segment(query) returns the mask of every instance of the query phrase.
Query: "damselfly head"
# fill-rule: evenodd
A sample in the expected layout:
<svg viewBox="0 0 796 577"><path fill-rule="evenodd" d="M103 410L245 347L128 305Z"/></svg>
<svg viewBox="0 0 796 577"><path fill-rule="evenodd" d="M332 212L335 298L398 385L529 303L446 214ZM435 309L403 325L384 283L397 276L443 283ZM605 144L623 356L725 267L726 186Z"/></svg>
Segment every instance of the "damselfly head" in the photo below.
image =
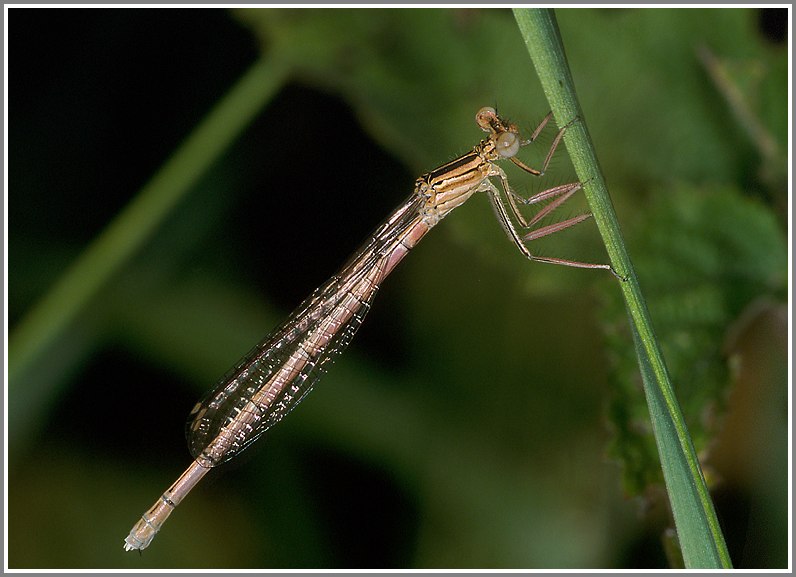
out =
<svg viewBox="0 0 796 577"><path fill-rule="evenodd" d="M499 131L500 127L500 120L495 109L491 107L482 107L477 113L475 118L478 125L486 132L490 132L495 133Z"/></svg>
<svg viewBox="0 0 796 577"><path fill-rule="evenodd" d="M517 126L501 118L493 107L482 107L476 115L476 122L485 132L489 132L494 136L498 136L504 133L509 133L518 134L519 130Z"/></svg>

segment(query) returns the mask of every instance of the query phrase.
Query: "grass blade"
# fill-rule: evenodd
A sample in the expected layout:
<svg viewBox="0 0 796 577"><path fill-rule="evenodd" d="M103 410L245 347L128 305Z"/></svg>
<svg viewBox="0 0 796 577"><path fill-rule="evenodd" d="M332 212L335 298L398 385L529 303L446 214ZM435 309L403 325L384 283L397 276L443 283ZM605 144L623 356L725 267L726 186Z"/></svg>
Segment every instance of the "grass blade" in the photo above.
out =
<svg viewBox="0 0 796 577"><path fill-rule="evenodd" d="M585 193L612 264L619 273L628 279L620 285L628 311L648 405L670 502L686 568L730 568L731 562L707 487L689 434L676 398L639 284L623 242L618 223L576 95L554 14L548 9L515 9L514 13L558 125L562 126L576 118L580 118L566 132L564 140L580 181L585 183Z"/></svg>

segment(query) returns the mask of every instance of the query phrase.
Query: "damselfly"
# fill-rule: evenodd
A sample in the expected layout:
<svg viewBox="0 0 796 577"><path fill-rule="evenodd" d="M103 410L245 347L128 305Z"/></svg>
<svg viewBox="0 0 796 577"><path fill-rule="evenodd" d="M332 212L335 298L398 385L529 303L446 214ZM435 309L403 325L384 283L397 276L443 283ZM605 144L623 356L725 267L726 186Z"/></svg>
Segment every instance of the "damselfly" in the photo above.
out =
<svg viewBox="0 0 796 577"><path fill-rule="evenodd" d="M412 248L445 216L478 192L486 192L501 224L518 249L530 260L584 268L607 269L616 274L610 266L533 255L523 243L572 227L591 215L583 214L554 224L536 227L538 222L562 204L581 188L580 182L560 185L524 199L510 188L506 174L495 162L506 159L532 175L541 176L546 169L567 127L561 128L553 141L540 170L531 168L515 157L520 148L534 142L550 120L552 113L547 115L527 140L521 140L517 126L502 119L493 108L485 107L478 111L475 121L489 135L468 153L418 178L413 194L397 208L338 272L307 299L277 328L236 365L191 411L186 430L193 463L138 521L125 540L125 550L145 549L174 509L210 469L234 457L297 406L310 391L317 380L348 345L362 322L381 283ZM518 206L535 204L550 201L528 221L521 213ZM491 180L494 176L500 182L500 189ZM517 228L529 230L521 236Z"/></svg>

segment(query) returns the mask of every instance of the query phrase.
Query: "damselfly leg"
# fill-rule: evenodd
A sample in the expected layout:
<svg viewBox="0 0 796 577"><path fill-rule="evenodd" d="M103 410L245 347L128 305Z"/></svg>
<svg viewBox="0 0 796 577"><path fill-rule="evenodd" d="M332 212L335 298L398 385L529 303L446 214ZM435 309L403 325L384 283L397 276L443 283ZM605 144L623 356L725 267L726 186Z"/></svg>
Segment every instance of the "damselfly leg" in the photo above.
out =
<svg viewBox="0 0 796 577"><path fill-rule="evenodd" d="M591 217L589 212L566 220L541 227L535 227L539 222L562 205L583 186L580 182L565 184L544 190L527 198L516 193L509 184L505 171L497 165L493 165L494 169L492 175L500 180L502 192L490 181L486 180L480 185L479 190L487 192L499 221L510 238L524 256L533 261L583 268L608 270L620 280L625 280L609 264L588 263L566 259L538 256L531 253L524 242L538 239L561 231L576 225ZM541 169L534 169L516 158L517 147L511 149L507 147L504 152L500 149L501 137L506 134L518 134L518 127L503 120L491 109L482 109L476 117L477 122L482 129L495 135L498 146L498 151L525 172L538 177L544 174L565 132L578 118L574 119L561 128L556 135L545 158ZM519 141L517 146L521 147L535 142L552 117L551 111L539 124L528 139ZM553 200L528 219L521 212L518 203L527 206ZM521 237L511 218L515 219L521 229L527 232Z"/></svg>

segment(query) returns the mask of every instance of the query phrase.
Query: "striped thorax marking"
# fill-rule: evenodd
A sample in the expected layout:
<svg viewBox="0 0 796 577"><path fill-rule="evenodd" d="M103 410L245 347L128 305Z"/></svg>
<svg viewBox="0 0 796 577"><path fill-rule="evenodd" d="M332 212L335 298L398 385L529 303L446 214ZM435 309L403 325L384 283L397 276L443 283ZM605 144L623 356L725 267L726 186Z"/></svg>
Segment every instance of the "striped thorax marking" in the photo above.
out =
<svg viewBox="0 0 796 577"><path fill-rule="evenodd" d="M478 190L480 185L485 179L498 174L498 168L492 163L499 158L494 140L490 138L482 141L470 152L420 177L416 182L416 193L427 199L422 213L424 221L430 226L434 226L451 211L465 202Z"/></svg>

